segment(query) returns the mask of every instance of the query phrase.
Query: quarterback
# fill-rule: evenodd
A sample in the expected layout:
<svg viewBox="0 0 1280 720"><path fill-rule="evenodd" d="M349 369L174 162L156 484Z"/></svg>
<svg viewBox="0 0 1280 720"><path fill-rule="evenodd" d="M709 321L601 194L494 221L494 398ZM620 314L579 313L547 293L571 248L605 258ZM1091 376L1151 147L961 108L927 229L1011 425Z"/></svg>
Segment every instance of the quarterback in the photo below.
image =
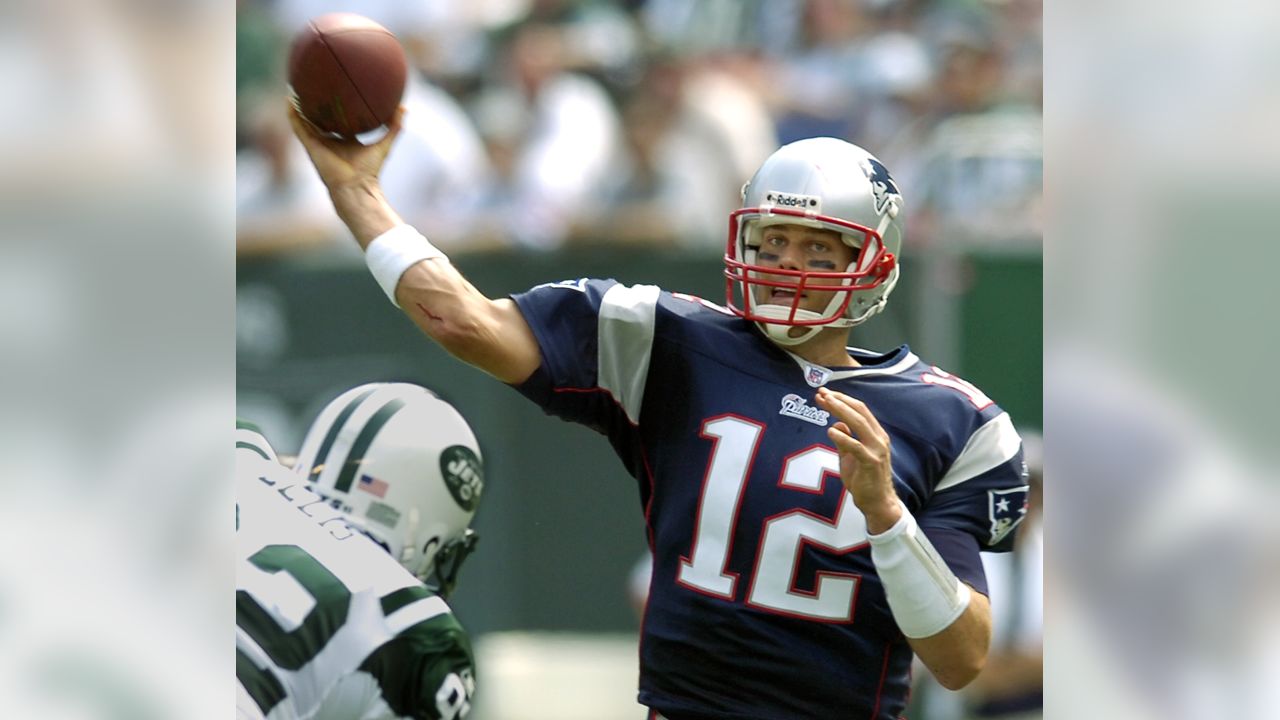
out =
<svg viewBox="0 0 1280 720"><path fill-rule="evenodd" d="M992 625L979 551L1007 551L1026 504L1020 441L1007 414L975 386L917 357L906 345L880 353L848 345L851 329L881 311L900 275L903 197L887 169L864 149L834 138L805 139L782 147L766 160L743 190L743 207L731 214L725 258L726 305L654 287L587 278L547 284L495 301L481 295L424 236L402 222L381 193L377 174L398 130L371 146L325 139L294 112L293 125L330 193L335 209L363 248L372 273L392 302L450 353L511 385L551 414L604 433L638 485L654 563L641 635L639 700L654 716L678 720L898 719L905 705L913 653L946 688L962 688L979 673L987 654Z"/></svg>

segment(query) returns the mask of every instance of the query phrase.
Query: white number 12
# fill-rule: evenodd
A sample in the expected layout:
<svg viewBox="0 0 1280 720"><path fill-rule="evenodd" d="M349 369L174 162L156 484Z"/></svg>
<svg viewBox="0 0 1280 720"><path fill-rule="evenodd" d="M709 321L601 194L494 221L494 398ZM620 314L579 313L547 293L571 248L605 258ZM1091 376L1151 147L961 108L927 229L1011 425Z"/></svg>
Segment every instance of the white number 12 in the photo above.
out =
<svg viewBox="0 0 1280 720"><path fill-rule="evenodd" d="M833 521L798 508L765 519L746 603L751 606L787 616L826 622L851 622L860 576L849 573L818 572L812 593L795 587L799 561L805 545L814 545L837 556L855 550L867 542L865 519L845 492ZM715 443L706 473L690 557L681 559L677 581L693 590L734 602L739 576L726 570L741 500L764 426L762 424L729 414L705 421L701 434ZM826 481L840 483L838 454L828 446L814 445L786 458L778 483L779 488L822 495Z"/></svg>

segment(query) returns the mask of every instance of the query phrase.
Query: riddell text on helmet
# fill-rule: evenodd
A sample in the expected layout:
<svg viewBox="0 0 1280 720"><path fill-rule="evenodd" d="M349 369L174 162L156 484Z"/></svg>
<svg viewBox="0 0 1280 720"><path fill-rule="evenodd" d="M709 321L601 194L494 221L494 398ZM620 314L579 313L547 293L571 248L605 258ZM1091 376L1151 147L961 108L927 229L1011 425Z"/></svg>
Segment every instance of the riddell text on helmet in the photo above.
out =
<svg viewBox="0 0 1280 720"><path fill-rule="evenodd" d="M771 191L765 194L765 202L782 207L801 209L817 213L821 213L821 197Z"/></svg>

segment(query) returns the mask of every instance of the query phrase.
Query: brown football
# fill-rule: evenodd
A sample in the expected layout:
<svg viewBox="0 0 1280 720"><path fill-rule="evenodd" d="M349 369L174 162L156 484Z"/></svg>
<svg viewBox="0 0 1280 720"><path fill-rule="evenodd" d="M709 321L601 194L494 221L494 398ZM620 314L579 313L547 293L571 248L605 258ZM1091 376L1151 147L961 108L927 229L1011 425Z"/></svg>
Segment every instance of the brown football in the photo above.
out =
<svg viewBox="0 0 1280 720"><path fill-rule="evenodd" d="M381 25L365 17L350 13L331 13L313 19L293 38L288 61L288 79L302 115L322 130L348 138L373 130L389 122L398 107L404 92L407 75L407 64L404 52L394 35Z"/></svg>

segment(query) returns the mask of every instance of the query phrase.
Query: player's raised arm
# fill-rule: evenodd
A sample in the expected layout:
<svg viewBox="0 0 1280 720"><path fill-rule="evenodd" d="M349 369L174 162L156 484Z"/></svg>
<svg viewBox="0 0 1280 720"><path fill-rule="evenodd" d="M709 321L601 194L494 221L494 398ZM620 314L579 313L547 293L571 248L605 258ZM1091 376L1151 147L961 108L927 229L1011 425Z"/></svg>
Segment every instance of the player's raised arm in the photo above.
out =
<svg viewBox="0 0 1280 720"><path fill-rule="evenodd" d="M336 212L365 251L368 266L386 293L419 327L454 356L485 371L506 383L518 383L528 378L541 363L539 346L522 314L510 299L491 300L482 294L453 267L446 256L417 231L405 224L383 195L378 175L400 129L404 108L397 112L384 139L369 145L334 139L321 134L292 107L288 108L292 126L329 191Z"/></svg>

